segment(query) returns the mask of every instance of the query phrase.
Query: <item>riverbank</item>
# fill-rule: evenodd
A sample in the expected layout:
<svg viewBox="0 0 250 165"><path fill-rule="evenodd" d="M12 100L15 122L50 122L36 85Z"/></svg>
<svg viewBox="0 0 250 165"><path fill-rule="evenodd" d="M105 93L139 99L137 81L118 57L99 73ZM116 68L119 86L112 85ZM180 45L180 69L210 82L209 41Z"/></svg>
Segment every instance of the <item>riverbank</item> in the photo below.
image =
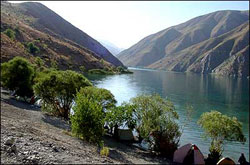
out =
<svg viewBox="0 0 250 165"><path fill-rule="evenodd" d="M110 153L109 157L102 156L99 154L98 147L74 137L68 135L67 133L70 129L69 123L61 119L44 114L40 109L26 103L16 100L9 95L7 91L1 90L1 163L5 164L8 163L15 164L19 163L38 164L56 163L83 164L96 163L109 164L113 163L116 164L124 163L135 164L152 164L150 163L170 164L170 161L162 157L154 156L148 152L132 146L132 145L119 142L107 136L104 137L104 145L110 148Z"/></svg>

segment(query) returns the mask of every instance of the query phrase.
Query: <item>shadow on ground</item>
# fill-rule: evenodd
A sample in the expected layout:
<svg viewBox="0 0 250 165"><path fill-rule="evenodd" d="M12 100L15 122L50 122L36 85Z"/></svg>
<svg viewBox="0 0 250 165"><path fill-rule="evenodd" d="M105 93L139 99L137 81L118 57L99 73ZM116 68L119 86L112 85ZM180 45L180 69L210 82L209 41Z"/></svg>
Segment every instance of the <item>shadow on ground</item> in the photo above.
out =
<svg viewBox="0 0 250 165"><path fill-rule="evenodd" d="M45 114L44 114L42 118L42 122L43 121L46 123L48 123L56 127L61 129L70 130L70 126L66 121L59 118L55 117Z"/></svg>
<svg viewBox="0 0 250 165"><path fill-rule="evenodd" d="M7 103L8 104L15 106L15 107L27 110L36 111L40 111L40 108L36 106L30 104L26 102L17 100L14 98L3 98L1 95L1 100Z"/></svg>
<svg viewBox="0 0 250 165"><path fill-rule="evenodd" d="M114 151L110 150L110 157L113 159L120 160L124 158L118 151L121 151L127 153L131 153L135 157L142 159L143 159L146 161L150 161L155 163L164 164L166 163L167 159L159 156L157 156L153 154L148 151L142 150L137 147L133 146L131 142L120 141L116 140L113 138L109 136L105 136L104 138L104 142L105 146L109 147L110 148L115 149L113 150ZM130 162L125 162L128 160L123 160L121 161L128 163L132 163ZM133 154L135 151L136 150L137 150L136 153L138 154ZM118 159L114 158L117 157L118 157ZM167 162L171 163L170 161ZM112 157L113 156L115 157Z"/></svg>

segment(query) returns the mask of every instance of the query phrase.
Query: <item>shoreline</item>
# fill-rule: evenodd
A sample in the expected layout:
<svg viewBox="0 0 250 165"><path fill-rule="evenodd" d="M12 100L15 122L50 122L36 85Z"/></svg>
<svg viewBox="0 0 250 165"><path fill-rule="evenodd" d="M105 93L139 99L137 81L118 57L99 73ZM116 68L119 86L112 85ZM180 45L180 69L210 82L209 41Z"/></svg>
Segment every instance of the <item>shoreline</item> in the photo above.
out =
<svg viewBox="0 0 250 165"><path fill-rule="evenodd" d="M106 136L103 138L105 146L109 148L111 154L107 157L101 156L97 146L86 142L71 136L66 133L70 128L69 124L65 121L59 118L47 115L38 108L26 103L14 99L3 90L1 90L1 164L10 163L15 164L23 163L34 164L61 163L80 164L84 163L107 164L125 164L123 163L132 164L150 164L154 163L161 164L174 164L168 159L161 157L152 155L149 151L145 151L131 145L119 142L110 137ZM14 139L15 148L6 145L6 141L11 138Z"/></svg>

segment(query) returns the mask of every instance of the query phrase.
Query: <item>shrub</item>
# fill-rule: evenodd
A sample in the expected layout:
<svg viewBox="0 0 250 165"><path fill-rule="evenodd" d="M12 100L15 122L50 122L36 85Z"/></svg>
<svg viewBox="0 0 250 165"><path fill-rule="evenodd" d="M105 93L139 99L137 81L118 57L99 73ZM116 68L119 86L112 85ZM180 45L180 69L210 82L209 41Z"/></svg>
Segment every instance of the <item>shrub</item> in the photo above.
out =
<svg viewBox="0 0 250 165"><path fill-rule="evenodd" d="M207 112L203 113L198 121L198 124L203 128L205 132L205 136L207 136L211 137L211 145L209 149L211 157L215 162L217 162L221 156L223 151L223 143L226 141L238 141L244 143L246 140L242 131L242 124L236 119L238 118L232 117L232 118L222 114L220 112L216 111L210 111L212 112Z"/></svg>
<svg viewBox="0 0 250 165"><path fill-rule="evenodd" d="M56 70L58 69L58 65L56 61L54 60L53 59L50 63L51 68L52 68Z"/></svg>
<svg viewBox="0 0 250 165"><path fill-rule="evenodd" d="M102 107L103 112L108 109L114 107L116 103L116 101L113 95L109 90L95 87L90 87L80 88L82 89L78 92L80 93L84 96L90 99L96 100L98 104Z"/></svg>
<svg viewBox="0 0 250 165"><path fill-rule="evenodd" d="M109 148L107 147L103 147L100 152L100 155L108 157L106 156L109 156Z"/></svg>
<svg viewBox="0 0 250 165"><path fill-rule="evenodd" d="M35 67L36 71L41 71L45 69L45 64L43 60L39 57L36 57L35 60Z"/></svg>
<svg viewBox="0 0 250 165"><path fill-rule="evenodd" d="M15 31L11 30L13 29L7 28L9 29L6 29L3 33L7 35L10 39L14 40L15 38Z"/></svg>
<svg viewBox="0 0 250 165"><path fill-rule="evenodd" d="M34 76L34 69L32 65L25 59L21 57L15 57L15 58L7 62L1 64L1 81L3 86L6 87L11 90L14 90L17 95L23 97L28 96L26 97L30 97L33 95L32 84Z"/></svg>
<svg viewBox="0 0 250 165"><path fill-rule="evenodd" d="M136 122L135 118L133 118L134 107L131 105L127 103L123 103L121 106L113 107L109 109L106 113L105 120L110 128L112 134L112 132L113 128L117 129L118 128L121 126L126 126L131 129L133 130L135 128ZM118 130L114 130L115 133ZM115 138L116 136L118 135L114 134Z"/></svg>
<svg viewBox="0 0 250 165"><path fill-rule="evenodd" d="M76 106L73 107L74 113L70 118L72 125L72 133L77 136L86 140L86 141L96 143L100 145L102 142L102 137L104 133L104 127L103 129L104 121L102 106L94 99L89 97L89 98L84 95L80 92L78 92L76 98L75 103L76 101Z"/></svg>
<svg viewBox="0 0 250 165"><path fill-rule="evenodd" d="M142 95L132 99L131 102L135 107L135 111L134 115L136 119L137 123L137 130L140 136L146 140L150 144L150 148L155 151L159 152L164 155L170 158L172 157L175 150L177 149L181 134L180 129L178 125L175 121L178 117L178 115L174 108L174 105L168 100L163 99L159 95L156 94L152 95Z"/></svg>
<svg viewBox="0 0 250 165"><path fill-rule="evenodd" d="M69 117L70 110L72 106L72 102L74 97L76 93L81 87L90 86L92 85L90 81L82 75L77 73L76 72L67 70L68 71L58 71L50 70L47 74L43 74L43 77L40 77L34 87L35 93L37 96L41 97L44 102L44 104L42 108L43 110L51 112L55 115L65 117L63 118L68 119Z"/></svg>
<svg viewBox="0 0 250 165"><path fill-rule="evenodd" d="M27 45L27 46L29 53L33 54L33 55L38 53L40 50L37 46L35 46L33 42L29 42Z"/></svg>
<svg viewBox="0 0 250 165"><path fill-rule="evenodd" d="M104 64L104 60L102 58L100 61L103 66Z"/></svg>
<svg viewBox="0 0 250 165"><path fill-rule="evenodd" d="M105 69L91 69L87 72L93 74L99 74L108 75L113 74L113 72L109 72L104 70Z"/></svg>
<svg viewBox="0 0 250 165"><path fill-rule="evenodd" d="M78 68L82 71L80 72L86 72L87 71L85 67L86 66L81 65L83 66L81 66Z"/></svg>
<svg viewBox="0 0 250 165"><path fill-rule="evenodd" d="M121 66L118 66L116 69L118 73L130 74L134 73L132 72L125 67Z"/></svg>

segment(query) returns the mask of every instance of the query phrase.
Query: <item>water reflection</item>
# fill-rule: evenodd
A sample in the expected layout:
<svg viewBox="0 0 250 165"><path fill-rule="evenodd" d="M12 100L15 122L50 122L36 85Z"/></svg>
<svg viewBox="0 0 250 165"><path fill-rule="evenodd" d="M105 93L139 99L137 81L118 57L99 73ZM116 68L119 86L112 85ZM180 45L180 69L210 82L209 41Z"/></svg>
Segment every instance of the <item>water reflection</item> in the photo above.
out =
<svg viewBox="0 0 250 165"><path fill-rule="evenodd" d="M87 76L96 86L110 90L113 94L118 102L118 105L124 101L128 101L133 97L139 94L148 93L158 93L163 97L167 97L173 102L180 117L180 125L185 121L185 108L187 104L192 105L195 111L192 117L192 121L186 126L181 139L181 144L190 143L188 142L197 144L203 153L207 154L208 152L209 141L205 141L201 138L202 130L198 127L196 122L202 113L212 110L217 110L228 115L237 117L243 124L243 131L247 138L247 142L244 146L238 143L231 143L226 145L224 155L230 156L237 161L241 152L244 152L248 160L249 150L249 80L245 79L239 79L227 77L223 77L214 75L204 75L189 73L181 73L158 71L133 69L134 74L106 76Z"/></svg>

